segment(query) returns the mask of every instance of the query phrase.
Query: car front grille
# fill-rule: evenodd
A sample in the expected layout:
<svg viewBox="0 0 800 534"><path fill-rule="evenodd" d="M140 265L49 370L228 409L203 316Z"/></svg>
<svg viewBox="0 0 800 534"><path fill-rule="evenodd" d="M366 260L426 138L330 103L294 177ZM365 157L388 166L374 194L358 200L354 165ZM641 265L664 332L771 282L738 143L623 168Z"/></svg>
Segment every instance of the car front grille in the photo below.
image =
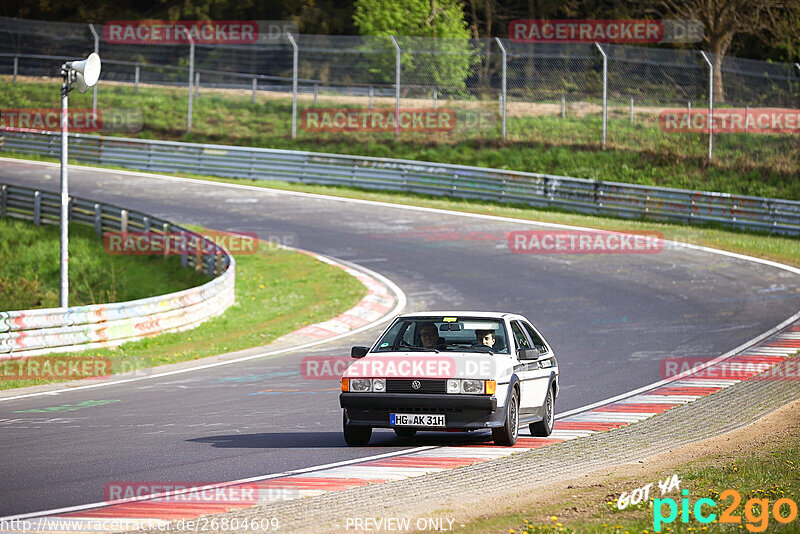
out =
<svg viewBox="0 0 800 534"><path fill-rule="evenodd" d="M386 388L387 393L436 394L442 394L446 393L446 380L442 380L420 379L416 380L410 379L387 379ZM413 387L418 384L418 388Z"/></svg>

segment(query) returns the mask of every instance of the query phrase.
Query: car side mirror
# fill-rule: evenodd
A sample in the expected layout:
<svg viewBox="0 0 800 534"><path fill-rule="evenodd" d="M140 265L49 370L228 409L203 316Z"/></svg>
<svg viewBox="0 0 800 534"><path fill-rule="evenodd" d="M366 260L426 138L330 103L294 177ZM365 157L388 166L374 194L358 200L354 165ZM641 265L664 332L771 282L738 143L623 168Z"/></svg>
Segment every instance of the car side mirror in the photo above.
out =
<svg viewBox="0 0 800 534"><path fill-rule="evenodd" d="M363 346L353 346L351 349L351 358L362 358L366 356L369 351L369 347Z"/></svg>
<svg viewBox="0 0 800 534"><path fill-rule="evenodd" d="M536 348L523 348L518 350L518 356L520 360L535 360L539 358L540 354L539 350Z"/></svg>

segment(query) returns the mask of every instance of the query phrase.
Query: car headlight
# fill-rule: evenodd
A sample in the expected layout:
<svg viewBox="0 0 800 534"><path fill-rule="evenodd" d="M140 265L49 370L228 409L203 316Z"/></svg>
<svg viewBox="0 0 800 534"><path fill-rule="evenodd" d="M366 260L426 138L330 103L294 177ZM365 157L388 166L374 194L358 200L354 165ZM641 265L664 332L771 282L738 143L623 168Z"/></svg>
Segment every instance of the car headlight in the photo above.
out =
<svg viewBox="0 0 800 534"><path fill-rule="evenodd" d="M372 380L372 391L377 392L386 392L386 379L382 378L377 378Z"/></svg>
<svg viewBox="0 0 800 534"><path fill-rule="evenodd" d="M461 392L460 380L456 379L447 379L447 394L457 394Z"/></svg>
<svg viewBox="0 0 800 534"><path fill-rule="evenodd" d="M487 394L491 395L495 393L496 387L496 381L492 380L470 379L447 379L447 394Z"/></svg>
<svg viewBox="0 0 800 534"><path fill-rule="evenodd" d="M465 394L480 394L484 393L484 380L476 380L466 379L461 381L461 392Z"/></svg>
<svg viewBox="0 0 800 534"><path fill-rule="evenodd" d="M370 379L356 378L352 378L349 380L350 392L367 392L371 391L372 387L372 382Z"/></svg>

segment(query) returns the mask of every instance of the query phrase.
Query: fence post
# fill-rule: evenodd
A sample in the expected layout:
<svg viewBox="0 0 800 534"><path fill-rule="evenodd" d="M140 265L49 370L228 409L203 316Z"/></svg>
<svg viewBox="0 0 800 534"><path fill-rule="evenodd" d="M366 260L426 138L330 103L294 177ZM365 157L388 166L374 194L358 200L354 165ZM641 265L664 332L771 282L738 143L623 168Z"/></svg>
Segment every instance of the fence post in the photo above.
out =
<svg viewBox="0 0 800 534"><path fill-rule="evenodd" d="M595 45L602 55L603 61L603 88L602 133L602 148L606 149L607 127L607 59L607 55L599 43L595 42Z"/></svg>
<svg viewBox="0 0 800 534"><path fill-rule="evenodd" d="M94 227L96 235L101 235L102 231L102 205L95 202L94 207Z"/></svg>
<svg viewBox="0 0 800 534"><path fill-rule="evenodd" d="M438 109L438 92L436 87L433 87L433 106L434 110Z"/></svg>
<svg viewBox="0 0 800 534"><path fill-rule="evenodd" d="M124 233L128 233L129 214L128 210L123 209L120 213L120 231Z"/></svg>
<svg viewBox="0 0 800 534"><path fill-rule="evenodd" d="M251 104L255 104L256 102L257 81L257 78L253 78L252 81L252 89Z"/></svg>
<svg viewBox="0 0 800 534"><path fill-rule="evenodd" d="M15 56L13 62L13 83L17 83L18 67L18 56Z"/></svg>
<svg viewBox="0 0 800 534"><path fill-rule="evenodd" d="M369 107L371 111L373 108L374 88L374 86L370 86L369 91Z"/></svg>
<svg viewBox="0 0 800 534"><path fill-rule="evenodd" d="M138 92L140 77L140 65L137 64L135 68L134 90L134 94L137 94Z"/></svg>
<svg viewBox="0 0 800 534"><path fill-rule="evenodd" d="M502 89L501 96L502 106L501 110L502 118L502 140L506 141L507 109L507 52L501 41L498 37L494 37L502 53Z"/></svg>
<svg viewBox="0 0 800 534"><path fill-rule="evenodd" d="M287 37L293 49L293 68L292 91L292 127L291 135L292 139L296 139L297 117L297 94L298 72L298 47L291 33L286 33Z"/></svg>
<svg viewBox="0 0 800 534"><path fill-rule="evenodd" d="M630 97L630 124L633 125L634 121L634 97Z"/></svg>
<svg viewBox="0 0 800 534"><path fill-rule="evenodd" d="M749 123L748 125L749 119L749 105L745 105L745 133L748 133L749 127Z"/></svg>
<svg viewBox="0 0 800 534"><path fill-rule="evenodd" d="M34 215L33 213L34 220L34 224L39 227L41 223L41 194L39 191L35 191L34 196Z"/></svg>
<svg viewBox="0 0 800 534"><path fill-rule="evenodd" d="M185 32L190 43L190 55L188 89L188 99L187 122L187 133L191 132L192 125L193 91L194 66L195 50L195 46L194 41L189 32Z"/></svg>
<svg viewBox="0 0 800 534"><path fill-rule="evenodd" d="M194 94L196 99L200 98L199 97L200 76L200 72L198 71L196 72L195 73L195 92Z"/></svg>
<svg viewBox="0 0 800 534"><path fill-rule="evenodd" d="M396 140L399 139L399 127L400 105L400 93L401 71L401 50L394 36L390 34L390 38L395 48L396 53L395 70L395 85L396 109L395 120L396 124L395 129L395 136Z"/></svg>
<svg viewBox="0 0 800 534"><path fill-rule="evenodd" d="M565 96L566 95L562 94L561 99L561 118L563 119L565 118L566 110L566 101Z"/></svg>
<svg viewBox="0 0 800 534"><path fill-rule="evenodd" d="M709 110L707 123L709 128L709 140L708 157L710 163L713 155L713 92L714 90L713 65L706 52L701 50L700 52L709 69Z"/></svg>
<svg viewBox="0 0 800 534"><path fill-rule="evenodd" d="M317 106L318 102L318 94L319 88L318 84L314 84L314 97L313 102L314 106Z"/></svg>
<svg viewBox="0 0 800 534"><path fill-rule="evenodd" d="M89 28L93 36L94 40L94 52L99 55L99 36L95 30L94 25L90 23ZM94 116L96 117L97 111L97 104L98 96L97 98L98 87L96 83L93 87L92 108Z"/></svg>
<svg viewBox="0 0 800 534"><path fill-rule="evenodd" d="M7 210L7 185L3 183L0 187L0 217L5 217Z"/></svg>

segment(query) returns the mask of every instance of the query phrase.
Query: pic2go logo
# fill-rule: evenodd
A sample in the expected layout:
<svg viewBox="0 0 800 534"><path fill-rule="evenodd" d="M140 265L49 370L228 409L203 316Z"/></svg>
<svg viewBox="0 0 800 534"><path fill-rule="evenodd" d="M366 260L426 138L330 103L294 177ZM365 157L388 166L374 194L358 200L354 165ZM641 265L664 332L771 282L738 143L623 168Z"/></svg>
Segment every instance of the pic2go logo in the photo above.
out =
<svg viewBox="0 0 800 534"><path fill-rule="evenodd" d="M744 514L747 521L745 527L750 532L763 532L768 528L770 512L775 520L780 523L786 524L796 520L798 513L798 507L794 500L787 498L781 498L775 501L770 509L769 499L750 498L744 505ZM692 506L688 497L689 491L685 489L681 491L684 498L680 501L681 523L688 523L692 514L698 522L705 524L711 523L717 520L717 514L710 511L719 505L711 498L699 498ZM674 499L670 498L659 499L655 498L653 504L653 527L655 532L662 532L662 525L674 522L678 515L678 505ZM732 501L719 516L718 523L742 524L742 516L734 514L742 500L741 494L737 490L727 489L720 494L719 499L724 501L731 497ZM668 509L668 516L663 515L665 504Z"/></svg>

